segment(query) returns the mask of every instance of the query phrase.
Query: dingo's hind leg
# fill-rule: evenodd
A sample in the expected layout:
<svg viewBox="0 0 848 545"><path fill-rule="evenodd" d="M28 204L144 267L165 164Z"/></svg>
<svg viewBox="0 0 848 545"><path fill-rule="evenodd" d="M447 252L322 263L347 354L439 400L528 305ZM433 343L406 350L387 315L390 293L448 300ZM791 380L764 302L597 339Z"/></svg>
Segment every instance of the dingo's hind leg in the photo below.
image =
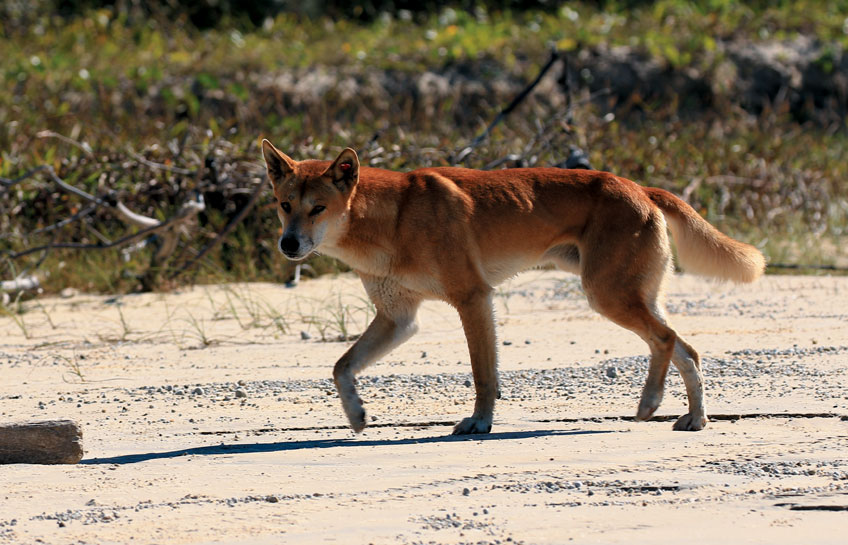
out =
<svg viewBox="0 0 848 545"><path fill-rule="evenodd" d="M696 431L704 428L707 421L705 409L703 379L700 369L700 359L698 353L668 325L661 304L657 301L632 300L628 303L610 303L610 297L599 305L596 300L593 306L603 314L620 325L635 332L649 345L651 356L648 374L636 416L637 420L645 420L651 417L658 407L662 399L669 360L673 363L680 373L686 388L689 406L689 412L678 419L672 429L687 431Z"/></svg>
<svg viewBox="0 0 848 545"><path fill-rule="evenodd" d="M677 340L676 332L666 325L661 306L663 284L671 266L671 252L664 219L659 212L643 217L629 214L630 210L622 209L609 218L601 218L595 226L587 232L580 248L580 260L582 283L590 305L607 318L640 336L648 345L651 353L648 374L636 415L636 420L646 420L654 414L662 399L666 374ZM627 236L611 236L608 225L615 225L620 231L631 233Z"/></svg>
<svg viewBox="0 0 848 545"><path fill-rule="evenodd" d="M674 430L701 430L706 424L703 389L703 378L700 371L700 360L697 352L667 324L663 300L663 288L667 275L671 273L671 252L663 218L655 216L646 221L634 237L617 245L602 237L603 233L594 233L598 241L581 249L581 273L585 291L592 307L616 323L636 333L648 344L651 354L648 374L636 415L637 420L646 420L652 416L661 402L669 361L673 362L678 369L685 383L689 404L689 413L681 417L674 425Z"/></svg>
<svg viewBox="0 0 848 545"><path fill-rule="evenodd" d="M673 430L686 431L697 431L702 429L706 426L707 420L704 398L704 382L700 364L700 358L697 352L686 342L678 336L672 356L672 360L683 378L687 393L689 404L689 412L679 418L673 426Z"/></svg>
<svg viewBox="0 0 848 545"><path fill-rule="evenodd" d="M648 345L651 353L648 374L642 393L636 416L636 420L647 420L652 416L661 403L664 389L664 382L677 339L676 333L655 317L648 306L640 298L618 297L625 294L606 294L602 297L590 297L593 307L609 319L639 335Z"/></svg>
<svg viewBox="0 0 848 545"><path fill-rule="evenodd" d="M700 367L700 358L696 350L677 334L671 358L672 362L678 370L683 380L687 393L689 412L679 418L673 426L673 430L684 431L697 431L703 429L707 422L704 399L704 382ZM649 307L652 313L661 323L668 325L663 304L655 300Z"/></svg>

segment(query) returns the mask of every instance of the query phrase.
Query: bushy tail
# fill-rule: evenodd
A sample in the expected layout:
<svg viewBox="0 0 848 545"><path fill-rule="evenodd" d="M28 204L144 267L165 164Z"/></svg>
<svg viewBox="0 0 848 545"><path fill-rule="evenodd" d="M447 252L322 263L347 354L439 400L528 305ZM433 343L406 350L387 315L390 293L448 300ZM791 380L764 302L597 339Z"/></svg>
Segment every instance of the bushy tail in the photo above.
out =
<svg viewBox="0 0 848 545"><path fill-rule="evenodd" d="M683 269L693 273L738 282L754 282L765 270L765 259L761 252L752 246L735 240L723 234L705 220L688 204L670 192L656 188L644 188L648 196L663 212L676 245L678 258Z"/></svg>

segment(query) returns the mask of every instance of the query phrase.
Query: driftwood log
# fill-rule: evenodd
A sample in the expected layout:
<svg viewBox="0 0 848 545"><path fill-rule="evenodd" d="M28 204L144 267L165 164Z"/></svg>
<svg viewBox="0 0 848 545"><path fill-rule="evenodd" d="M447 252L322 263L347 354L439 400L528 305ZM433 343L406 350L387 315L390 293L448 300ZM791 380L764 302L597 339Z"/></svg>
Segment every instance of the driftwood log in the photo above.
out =
<svg viewBox="0 0 848 545"><path fill-rule="evenodd" d="M82 432L78 424L71 420L53 420L48 421L7 424L0 424L0 464L26 463L31 464L75 464L80 461L83 455L82 438Z"/></svg>

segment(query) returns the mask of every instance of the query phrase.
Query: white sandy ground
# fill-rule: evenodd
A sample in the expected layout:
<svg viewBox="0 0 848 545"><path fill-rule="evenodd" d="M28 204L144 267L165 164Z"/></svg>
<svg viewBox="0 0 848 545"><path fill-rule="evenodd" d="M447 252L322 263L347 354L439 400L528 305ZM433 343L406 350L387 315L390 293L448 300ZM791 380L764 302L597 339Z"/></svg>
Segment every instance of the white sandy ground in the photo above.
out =
<svg viewBox="0 0 848 545"><path fill-rule="evenodd" d="M511 280L497 292L503 399L497 403L494 431L486 436L450 438L451 424L470 413L473 397L464 339L454 310L441 303L426 303L419 316L420 334L362 374L359 383L371 426L358 436L348 429L330 379L332 365L350 343L334 340L343 331L360 332L370 312L358 281L352 275L306 281L294 289L264 284L198 287L173 293L110 297L85 295L29 301L18 321L0 317L0 422L71 418L83 425L86 456L77 466L0 465L0 543L158 543L528 544L593 543L845 543L848 518L848 278L768 277L753 286L718 285L688 276L675 278L668 289L672 324L704 357L711 423L702 433L672 432L673 418L686 411L680 375L671 371L659 421L632 422L646 368L646 346L636 336L598 317L586 305L575 276L535 270Z"/></svg>

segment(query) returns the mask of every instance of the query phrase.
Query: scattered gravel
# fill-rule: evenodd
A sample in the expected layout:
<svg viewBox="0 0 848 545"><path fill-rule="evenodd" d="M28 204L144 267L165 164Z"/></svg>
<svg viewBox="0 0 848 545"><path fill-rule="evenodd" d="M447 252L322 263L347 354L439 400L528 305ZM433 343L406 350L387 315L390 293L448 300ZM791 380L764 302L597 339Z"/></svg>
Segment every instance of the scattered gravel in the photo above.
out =
<svg viewBox="0 0 848 545"><path fill-rule="evenodd" d="M420 523L424 529L439 530L453 529L470 530L475 530L486 529L492 524L471 518L466 518L454 513L449 513L442 516L436 515L411 518L410 521Z"/></svg>
<svg viewBox="0 0 848 545"><path fill-rule="evenodd" d="M846 346L819 346L808 348L739 350L703 359L702 365L710 398L738 399L741 391L770 398L802 395L813 399L838 402L845 406L848 365L830 370L816 369L815 358L848 353ZM648 368L648 356L607 358L591 366L567 366L550 369L526 369L500 372L502 399L518 401L584 398L600 401L632 395L641 390ZM151 385L135 388L85 389L51 399L33 400L40 410L57 403L90 404L153 403L181 399L180 403L192 401L226 402L236 399L242 400L281 399L293 393L300 402L327 402L327 398L335 396L335 385L330 377L324 379L238 381L236 386L231 383L175 384ZM417 400L424 394L432 398L466 399L473 383L469 372L458 373L362 375L357 378L357 385L364 399L371 398ZM686 397L683 385L675 368L670 366L667 387L672 396ZM0 360L16 364L27 356L9 356L0 352ZM26 400L24 396L17 393L0 397L7 400Z"/></svg>

